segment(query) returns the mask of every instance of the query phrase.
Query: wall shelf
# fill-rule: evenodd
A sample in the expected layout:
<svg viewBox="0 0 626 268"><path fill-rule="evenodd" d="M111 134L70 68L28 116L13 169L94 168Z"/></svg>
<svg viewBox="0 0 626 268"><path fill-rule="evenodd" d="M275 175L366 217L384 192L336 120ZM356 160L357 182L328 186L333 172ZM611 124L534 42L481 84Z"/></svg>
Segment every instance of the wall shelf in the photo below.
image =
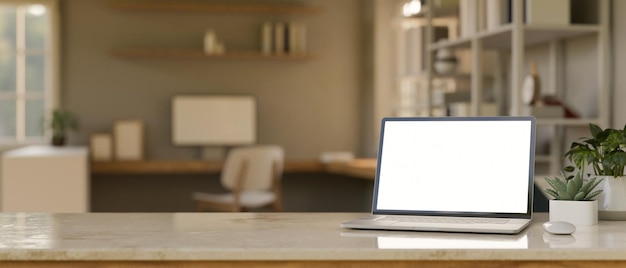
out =
<svg viewBox="0 0 626 268"><path fill-rule="evenodd" d="M574 126L587 126L590 124L594 124L599 125L602 120L598 119L593 119L571 118L538 118L536 122L538 126L543 125L551 125Z"/></svg>
<svg viewBox="0 0 626 268"><path fill-rule="evenodd" d="M110 2L110 6L114 9L128 11L166 11L195 12L220 13L265 14L297 14L301 15L314 14L321 12L322 8L298 4L289 4L277 2L251 2L211 1L184 1L162 0L119 0Z"/></svg>
<svg viewBox="0 0 626 268"><path fill-rule="evenodd" d="M110 54L118 57L129 58L141 58L164 59L214 59L237 60L285 60L290 61L303 60L307 60L315 58L315 56L310 54L291 54L287 53L281 54L265 54L255 51L228 51L222 54L206 54L202 49L171 49L149 48L120 48L111 50Z"/></svg>
<svg viewBox="0 0 626 268"><path fill-rule="evenodd" d="M598 33L600 26L596 25L576 24L565 26L547 26L523 25L522 30L524 34L524 46L530 46L549 43L551 41L558 39L564 39L577 37L589 34ZM471 48L471 43L474 38L483 40L483 48L488 49L508 49L512 46L511 42L514 29L513 24L505 24L493 30L481 32L471 37L463 37L456 39L432 44L428 47L431 51L443 48Z"/></svg>

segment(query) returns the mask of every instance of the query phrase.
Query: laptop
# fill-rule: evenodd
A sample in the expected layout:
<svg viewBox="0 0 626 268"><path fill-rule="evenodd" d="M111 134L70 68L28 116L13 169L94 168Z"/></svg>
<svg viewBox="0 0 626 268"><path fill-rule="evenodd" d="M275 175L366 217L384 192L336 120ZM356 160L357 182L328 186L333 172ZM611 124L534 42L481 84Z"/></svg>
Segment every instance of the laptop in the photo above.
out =
<svg viewBox="0 0 626 268"><path fill-rule="evenodd" d="M362 229L436 231L515 234L524 229L532 219L533 200L534 154L536 125L534 117L423 117L419 118L384 118L382 122L373 199L372 214L367 217L344 222L340 226L345 228Z"/></svg>

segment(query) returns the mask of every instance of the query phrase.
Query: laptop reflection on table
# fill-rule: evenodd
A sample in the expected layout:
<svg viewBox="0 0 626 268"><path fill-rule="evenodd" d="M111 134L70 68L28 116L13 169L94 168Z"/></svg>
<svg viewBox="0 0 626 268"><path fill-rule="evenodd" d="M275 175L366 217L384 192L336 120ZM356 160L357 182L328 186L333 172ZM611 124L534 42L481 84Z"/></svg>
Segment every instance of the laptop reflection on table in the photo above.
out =
<svg viewBox="0 0 626 268"><path fill-rule="evenodd" d="M349 230L340 233L341 237L360 238L371 238L376 240L376 244L379 249L525 249L529 248L529 241L527 232L514 235L502 235L494 234L490 235L478 234L426 233L413 233L398 231L389 232L375 231Z"/></svg>

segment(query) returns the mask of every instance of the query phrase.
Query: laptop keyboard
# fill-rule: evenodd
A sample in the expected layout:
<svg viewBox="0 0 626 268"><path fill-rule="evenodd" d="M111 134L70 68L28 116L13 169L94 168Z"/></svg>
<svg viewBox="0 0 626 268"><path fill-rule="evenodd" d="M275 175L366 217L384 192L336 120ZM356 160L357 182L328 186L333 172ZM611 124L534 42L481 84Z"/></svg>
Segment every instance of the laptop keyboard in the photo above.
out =
<svg viewBox="0 0 626 268"><path fill-rule="evenodd" d="M390 220L402 222L414 222L435 223L468 224L504 224L508 222L508 219L489 219L459 218L432 217L424 217L406 216L408 217L400 216L386 216L383 220Z"/></svg>

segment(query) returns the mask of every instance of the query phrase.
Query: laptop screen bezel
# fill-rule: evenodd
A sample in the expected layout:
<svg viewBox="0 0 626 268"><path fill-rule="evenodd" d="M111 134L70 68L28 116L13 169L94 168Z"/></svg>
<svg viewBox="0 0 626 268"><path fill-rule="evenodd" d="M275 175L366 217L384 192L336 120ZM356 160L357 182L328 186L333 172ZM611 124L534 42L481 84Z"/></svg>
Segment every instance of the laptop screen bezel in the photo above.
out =
<svg viewBox="0 0 626 268"><path fill-rule="evenodd" d="M495 117L389 117L383 118L381 123L376 173L373 198L372 203L372 213L380 215L403 215L426 216L474 217L507 218L531 219L533 210L534 186L535 152L536 126L536 119L531 116L499 116ZM484 121L525 121L531 123L530 134L529 163L528 184L528 196L526 213L497 213L475 212L455 212L408 210L399 210L377 209L379 184L380 178L381 159L383 154L383 145L386 123L392 121Z"/></svg>

